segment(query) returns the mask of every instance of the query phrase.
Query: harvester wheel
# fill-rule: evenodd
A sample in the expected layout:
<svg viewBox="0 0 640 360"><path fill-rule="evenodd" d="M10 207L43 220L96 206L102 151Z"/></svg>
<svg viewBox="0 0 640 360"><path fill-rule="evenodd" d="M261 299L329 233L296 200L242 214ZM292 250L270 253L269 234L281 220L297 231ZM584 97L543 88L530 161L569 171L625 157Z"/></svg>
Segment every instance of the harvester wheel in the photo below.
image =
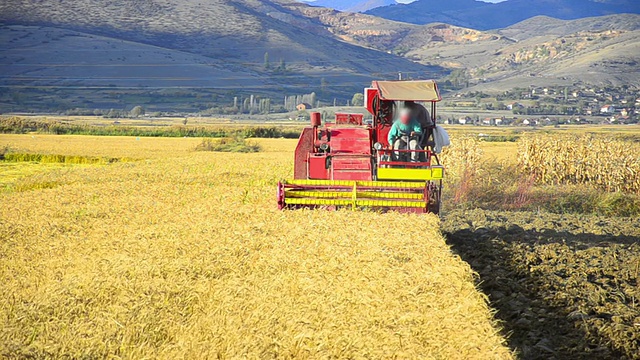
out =
<svg viewBox="0 0 640 360"><path fill-rule="evenodd" d="M432 213L439 216L441 203L441 199L442 183L439 186L434 183L429 183L429 201L427 205L427 209L429 213Z"/></svg>
<svg viewBox="0 0 640 360"><path fill-rule="evenodd" d="M434 215L439 215L440 209L440 202L435 203L429 204L429 210L428 208L429 213L436 214Z"/></svg>

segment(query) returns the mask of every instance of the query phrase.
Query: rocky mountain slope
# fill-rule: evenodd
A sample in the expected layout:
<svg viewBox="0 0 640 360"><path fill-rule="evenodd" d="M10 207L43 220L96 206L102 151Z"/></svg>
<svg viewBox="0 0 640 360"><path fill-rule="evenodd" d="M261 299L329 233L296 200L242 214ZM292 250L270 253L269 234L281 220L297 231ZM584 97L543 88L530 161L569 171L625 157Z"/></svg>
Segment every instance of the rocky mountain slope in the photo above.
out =
<svg viewBox="0 0 640 360"><path fill-rule="evenodd" d="M466 69L473 83L480 83L479 88L497 91L517 86L585 83L603 85L625 85L640 86L640 16L623 14L569 21L538 17L492 33L498 37L482 41L476 41L466 46L450 46L445 44L431 48L427 46L407 54L408 58L414 57L425 63L457 66Z"/></svg>
<svg viewBox="0 0 640 360"><path fill-rule="evenodd" d="M344 40L402 55L416 62L465 71L467 79L472 83L479 83L488 89L495 90L533 84L575 83L580 82L599 84L627 84L640 85L640 50L640 15L626 14L587 18L568 21L543 16L532 18L503 29L492 31L481 31L440 23L419 26L387 20L362 14L340 13L326 9L302 8L304 14L321 22L332 32Z"/></svg>

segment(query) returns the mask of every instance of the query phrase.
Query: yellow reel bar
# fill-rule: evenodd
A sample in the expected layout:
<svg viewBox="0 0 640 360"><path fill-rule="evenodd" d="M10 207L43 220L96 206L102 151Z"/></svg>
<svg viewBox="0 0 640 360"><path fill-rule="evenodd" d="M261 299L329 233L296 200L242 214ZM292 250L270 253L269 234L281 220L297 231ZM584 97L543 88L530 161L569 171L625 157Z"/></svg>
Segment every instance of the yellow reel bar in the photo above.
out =
<svg viewBox="0 0 640 360"><path fill-rule="evenodd" d="M291 205L305 205L328 206L344 206L367 207L391 207L414 208L425 208L425 202L398 201L388 200L354 200L356 201L345 199L346 200L338 199L297 199L286 199L286 204Z"/></svg>
<svg viewBox="0 0 640 360"><path fill-rule="evenodd" d="M318 206L349 206L353 208L362 207L414 208L420 209L426 207L427 199L425 199L426 182L366 181L302 180L290 180L283 183L284 205Z"/></svg>
<svg viewBox="0 0 640 360"><path fill-rule="evenodd" d="M362 181L340 180L287 180L282 183L286 185L311 186L342 187L353 187L354 183L358 187L387 188L418 189L423 189L426 183L422 182L405 182L383 181Z"/></svg>
<svg viewBox="0 0 640 360"><path fill-rule="evenodd" d="M337 198L352 198L353 192L322 191L306 190L299 191L295 190L287 190L285 194L287 198L326 198L330 199ZM360 199L364 198L373 199L386 199L391 198L409 200L424 200L424 196L423 193L395 193L373 192L356 192L356 198Z"/></svg>

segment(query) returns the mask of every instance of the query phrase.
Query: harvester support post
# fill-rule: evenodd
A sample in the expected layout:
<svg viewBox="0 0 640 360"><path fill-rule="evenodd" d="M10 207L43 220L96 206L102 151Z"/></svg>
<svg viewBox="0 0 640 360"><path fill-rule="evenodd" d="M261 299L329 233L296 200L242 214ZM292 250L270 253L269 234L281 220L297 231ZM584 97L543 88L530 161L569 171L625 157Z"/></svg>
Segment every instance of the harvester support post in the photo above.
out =
<svg viewBox="0 0 640 360"><path fill-rule="evenodd" d="M353 185L352 198L352 210L356 210L357 194L357 184L355 181Z"/></svg>

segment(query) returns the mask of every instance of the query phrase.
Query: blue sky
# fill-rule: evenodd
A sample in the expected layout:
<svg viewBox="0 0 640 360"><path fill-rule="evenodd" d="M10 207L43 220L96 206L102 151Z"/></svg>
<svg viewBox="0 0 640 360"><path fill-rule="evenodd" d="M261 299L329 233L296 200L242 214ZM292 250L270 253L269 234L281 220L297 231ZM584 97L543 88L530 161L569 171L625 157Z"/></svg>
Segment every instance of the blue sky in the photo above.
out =
<svg viewBox="0 0 640 360"><path fill-rule="evenodd" d="M396 0L397 2L402 3L410 3L415 1L417 0ZM482 1L495 3L505 1L507 0L479 0ZM301 1L308 2L312 2L317 0L303 0Z"/></svg>
<svg viewBox="0 0 640 360"><path fill-rule="evenodd" d="M481 1L495 3L506 1L508 0L478 0ZM396 0L397 2L402 3L410 3L415 1L417 0ZM309 3L312 3L318 0L298 0L301 1Z"/></svg>
<svg viewBox="0 0 640 360"><path fill-rule="evenodd" d="M480 0L482 1L495 3L504 1L506 0ZM397 2L404 3L410 3L416 0L396 0Z"/></svg>

